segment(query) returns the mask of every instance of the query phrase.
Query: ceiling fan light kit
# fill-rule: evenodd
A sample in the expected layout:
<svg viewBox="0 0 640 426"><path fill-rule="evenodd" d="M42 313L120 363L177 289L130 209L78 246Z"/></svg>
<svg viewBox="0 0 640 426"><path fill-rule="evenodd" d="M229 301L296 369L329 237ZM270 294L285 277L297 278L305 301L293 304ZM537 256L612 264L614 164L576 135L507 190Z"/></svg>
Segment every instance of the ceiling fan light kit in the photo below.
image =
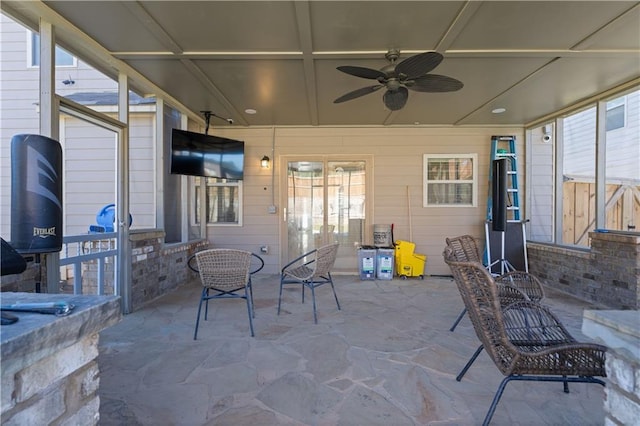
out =
<svg viewBox="0 0 640 426"><path fill-rule="evenodd" d="M336 99L333 103L342 103L374 92L384 87L386 91L383 97L384 106L393 111L401 110L405 105L408 99L408 90L420 92L448 92L460 90L464 84L456 79L451 77L429 73L442 62L443 56L437 52L424 52L405 59L396 65L401 52L395 48L385 53L385 57L390 63L379 70L355 66L340 66L336 69L347 74L362 78L377 80L378 84L361 88L347 93Z"/></svg>

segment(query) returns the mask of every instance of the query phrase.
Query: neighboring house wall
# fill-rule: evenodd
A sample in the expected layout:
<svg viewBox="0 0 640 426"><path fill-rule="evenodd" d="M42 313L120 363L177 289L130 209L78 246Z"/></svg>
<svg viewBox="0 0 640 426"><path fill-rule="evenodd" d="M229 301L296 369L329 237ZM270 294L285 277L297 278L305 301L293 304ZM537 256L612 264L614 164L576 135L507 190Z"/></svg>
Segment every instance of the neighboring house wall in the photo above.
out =
<svg viewBox="0 0 640 426"><path fill-rule="evenodd" d="M640 89L626 96L625 109L625 126L621 128L612 130L607 132L607 179L629 179L640 180Z"/></svg>
<svg viewBox="0 0 640 426"><path fill-rule="evenodd" d="M65 235L74 235L87 233L90 225L96 224L96 215L106 205L116 202L116 140L113 133L72 117L65 117L61 123L61 140L63 144L64 159L63 170L63 191L65 215L64 222ZM130 114L130 209L132 217L132 229L155 228L155 165L154 136L153 132L155 111Z"/></svg>
<svg viewBox="0 0 640 426"><path fill-rule="evenodd" d="M116 142L111 132L68 116L62 116L60 126L60 140L63 146L63 158L64 236L87 233L89 225L96 224L96 215L105 204L115 203L116 177ZM39 134L39 116L37 108L39 97L39 68L31 66L29 45L30 31L0 13L0 37L2 45L0 60L0 103L0 226L0 234L5 240L10 240L11 172L11 138L17 134L28 133ZM132 106L130 116L130 195L134 229L155 228L155 151L154 147L155 105ZM80 60L75 66L56 67L56 95L67 96L78 93L115 93L118 85ZM105 112L115 111L115 106L89 106ZM63 85L62 80L71 80L73 84Z"/></svg>
<svg viewBox="0 0 640 426"><path fill-rule="evenodd" d="M607 179L640 179L640 167L638 162L640 158L640 144L637 139L640 134L640 91L635 91L625 96L625 123L624 127L606 132L606 159ZM571 116L569 120L565 120L564 137L564 174L595 178L595 157L596 111L595 107Z"/></svg>

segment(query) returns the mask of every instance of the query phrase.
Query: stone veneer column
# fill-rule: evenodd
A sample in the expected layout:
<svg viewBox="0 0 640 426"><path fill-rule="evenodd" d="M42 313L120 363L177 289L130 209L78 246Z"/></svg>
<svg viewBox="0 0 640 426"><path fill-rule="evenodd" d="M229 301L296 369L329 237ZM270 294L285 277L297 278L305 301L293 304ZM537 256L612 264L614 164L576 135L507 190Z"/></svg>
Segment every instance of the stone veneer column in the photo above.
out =
<svg viewBox="0 0 640 426"><path fill-rule="evenodd" d="M607 376L605 394L605 422L605 426L631 425L640 423L640 311L605 311L585 310L582 332L607 346L609 349L606 355L606 370Z"/></svg>
<svg viewBox="0 0 640 426"><path fill-rule="evenodd" d="M75 296L55 294L15 293L4 292L0 295L4 304L65 301L75 306L71 314L62 317L46 314L13 312L20 319L16 323L2 326L1 345L1 421L3 425L44 425L49 424L90 426L98 424L100 403L97 391L99 386L99 367L97 363L99 332L119 321L121 317L120 297L114 296Z"/></svg>

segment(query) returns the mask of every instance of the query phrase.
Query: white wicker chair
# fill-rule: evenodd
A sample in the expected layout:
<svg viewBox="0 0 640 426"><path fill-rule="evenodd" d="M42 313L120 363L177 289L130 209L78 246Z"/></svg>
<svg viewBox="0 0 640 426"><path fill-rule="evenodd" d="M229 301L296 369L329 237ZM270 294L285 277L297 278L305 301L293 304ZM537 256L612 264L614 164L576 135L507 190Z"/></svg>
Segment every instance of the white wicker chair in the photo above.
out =
<svg viewBox="0 0 640 426"><path fill-rule="evenodd" d="M232 249L215 248L201 251L195 254L197 268L203 287L199 304L194 336L196 341L203 302L205 302L205 310L204 319L207 320L208 310L208 301L212 299L241 298L246 300L250 326L251 336L254 336L253 323L252 319L254 315L251 281L251 263L253 254L247 251Z"/></svg>
<svg viewBox="0 0 640 426"><path fill-rule="evenodd" d="M304 299L305 287L310 288L312 296L314 321L317 325L317 317L315 293L315 288L325 284L330 284L339 311L340 306L330 272L334 265L336 259L339 243L329 244L304 254L290 262L282 268L281 275L278 308L278 314L280 313L282 297L282 290L285 285L298 285L302 286L302 301L304 304Z"/></svg>

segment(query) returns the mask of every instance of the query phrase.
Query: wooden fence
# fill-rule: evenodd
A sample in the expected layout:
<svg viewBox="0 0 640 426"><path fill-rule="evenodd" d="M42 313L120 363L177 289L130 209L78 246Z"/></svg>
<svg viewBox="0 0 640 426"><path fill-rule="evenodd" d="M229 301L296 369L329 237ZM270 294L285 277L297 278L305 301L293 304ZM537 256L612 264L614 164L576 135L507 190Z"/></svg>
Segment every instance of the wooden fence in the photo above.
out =
<svg viewBox="0 0 640 426"><path fill-rule="evenodd" d="M595 229L596 216L595 207L595 182L577 178L563 183L563 243L589 247L588 233ZM640 181L622 181L606 184L606 229L629 231L640 231Z"/></svg>

